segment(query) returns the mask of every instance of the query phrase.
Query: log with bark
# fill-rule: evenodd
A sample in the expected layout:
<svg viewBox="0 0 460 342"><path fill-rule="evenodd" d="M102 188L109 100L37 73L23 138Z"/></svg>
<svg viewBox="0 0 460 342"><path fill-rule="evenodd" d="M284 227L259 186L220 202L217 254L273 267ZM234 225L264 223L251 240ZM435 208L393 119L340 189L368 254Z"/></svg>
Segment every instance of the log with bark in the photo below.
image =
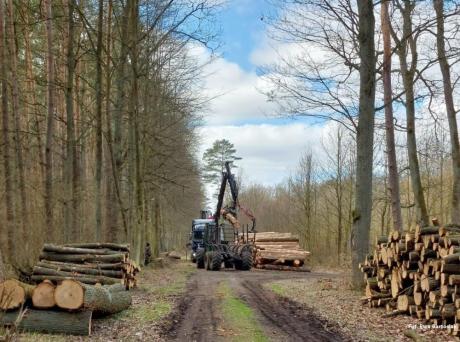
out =
<svg viewBox="0 0 460 342"><path fill-rule="evenodd" d="M179 253L175 251L170 251L172 252L169 252L167 256L169 257L167 258L177 259L181 259L181 257L180 253Z"/></svg>
<svg viewBox="0 0 460 342"><path fill-rule="evenodd" d="M39 260L45 259L53 261L70 262L102 262L107 263L116 262L116 263L120 262L124 262L128 259L125 254L96 255L92 254L62 254L54 252L47 252L45 251L40 254Z"/></svg>
<svg viewBox="0 0 460 342"><path fill-rule="evenodd" d="M256 243L259 242L259 243L270 242L298 242L298 238L292 237L268 237L264 238L258 238L256 239Z"/></svg>
<svg viewBox="0 0 460 342"><path fill-rule="evenodd" d="M249 240L253 242L255 247L253 250L254 252L254 260L255 266L268 265L277 266L269 269L276 269L283 270L282 268L276 268L279 266L286 266L285 270L290 270L295 267L300 267L304 265L306 260L310 253L303 250L300 246L298 237L293 235L290 233L266 232L262 232L249 237ZM258 267L268 269L270 267Z"/></svg>
<svg viewBox="0 0 460 342"><path fill-rule="evenodd" d="M0 309L5 310L9 310L19 308L27 299L31 297L33 290L35 287L31 285L23 283L17 280L13 279L9 279L0 283Z"/></svg>
<svg viewBox="0 0 460 342"><path fill-rule="evenodd" d="M86 274L99 276L103 276L113 278L123 278L123 271L122 266L117 270L113 270L101 269L96 265L93 267L87 267L79 265L73 265L64 263L60 265L59 264L51 263L44 261L39 261L36 266L37 270L47 269L51 269L59 272L60 271L70 272L78 274ZM37 274L41 274L38 271Z"/></svg>
<svg viewBox="0 0 460 342"><path fill-rule="evenodd" d="M304 267L294 266L279 265L267 264L258 264L255 268L271 270L286 271L306 272L311 272L311 269L308 267L302 266Z"/></svg>
<svg viewBox="0 0 460 342"><path fill-rule="evenodd" d="M51 244L44 244L43 249L44 252L50 252L64 254L75 254L98 255L107 255L120 254L120 251L116 251L106 248L93 249L87 248L74 247L62 246Z"/></svg>
<svg viewBox="0 0 460 342"><path fill-rule="evenodd" d="M31 332L37 332L70 335L75 335L88 336L91 334L92 316L92 310L83 310L75 312L44 310L35 310L27 307L22 313L18 310L10 312L0 315L0 323L4 326L10 326L16 323L18 331Z"/></svg>
<svg viewBox="0 0 460 342"><path fill-rule="evenodd" d="M69 244L66 244L63 246L68 247L84 248L93 249L110 249L115 251L119 251L130 252L130 248L129 244L125 244L105 243L73 243Z"/></svg>
<svg viewBox="0 0 460 342"><path fill-rule="evenodd" d="M238 230L242 229L241 228L240 224L237 218L231 213L224 209L222 209L221 212L221 214L223 218L231 223L234 229Z"/></svg>
<svg viewBox="0 0 460 342"><path fill-rule="evenodd" d="M42 275L47 276L54 276L66 278L83 279L79 281L86 283L87 279L91 279L88 283L114 284L118 283L123 282L123 279L114 278L105 276L98 275L84 274L73 272L59 271L54 269L37 266L36 265L33 269L34 276Z"/></svg>
<svg viewBox="0 0 460 342"><path fill-rule="evenodd" d="M257 255L257 257L261 259L274 260L290 260L292 261L301 259L302 260L309 256L310 253L305 251L293 250L260 250Z"/></svg>
<svg viewBox="0 0 460 342"><path fill-rule="evenodd" d="M125 244L105 243L74 243L64 245L48 244L44 244L39 262L35 265L31 279L36 282L40 282L46 280L57 282L68 279L76 279L82 283L91 284L114 284L122 282L128 290L136 285L136 274L141 270L133 261L129 259L129 245Z"/></svg>
<svg viewBox="0 0 460 342"><path fill-rule="evenodd" d="M130 306L132 301L131 294L123 289L125 288L118 284L107 286L96 285L96 286L87 285L74 280L66 280L56 287L54 298L57 306L62 309L70 310L85 309L92 310L95 314L106 315L117 313L126 309Z"/></svg>

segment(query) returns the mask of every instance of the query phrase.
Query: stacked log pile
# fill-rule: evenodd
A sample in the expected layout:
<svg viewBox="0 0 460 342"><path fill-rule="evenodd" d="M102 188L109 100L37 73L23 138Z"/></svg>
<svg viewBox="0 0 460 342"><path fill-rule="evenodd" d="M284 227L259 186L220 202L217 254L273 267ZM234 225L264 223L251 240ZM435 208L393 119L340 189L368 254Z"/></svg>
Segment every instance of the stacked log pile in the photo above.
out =
<svg viewBox="0 0 460 342"><path fill-rule="evenodd" d="M46 280L35 286L22 283L16 280L10 279L0 283L0 303L2 311L0 315L0 323L4 326L9 326L16 323L19 329L27 331L82 335L89 335L91 331L91 322L93 315L97 316L115 314L130 307L132 300L131 293L125 289L124 284L102 285L88 285L72 279L65 279L56 283Z"/></svg>
<svg viewBox="0 0 460 342"><path fill-rule="evenodd" d="M385 307L387 311L386 317L401 314L406 314L422 319L427 323L446 326L449 332L454 335L459 335L460 325L460 227L453 225L417 227L415 231L403 233L396 231L391 232L388 237L382 237L377 240L373 254L367 256L365 261L360 265L366 283L365 296L362 303L366 303L371 307Z"/></svg>
<svg viewBox="0 0 460 342"><path fill-rule="evenodd" d="M45 244L40 255L40 260L35 266L33 270L32 280L37 282L46 280L51 281L61 281L65 279L74 279L85 284L100 284L104 285L123 284L128 290L136 285L136 275L140 269L133 261L129 259L129 245L106 243L82 243L80 244L71 244L63 245Z"/></svg>
<svg viewBox="0 0 460 342"><path fill-rule="evenodd" d="M266 232L262 232L249 237L250 242L254 242L254 261L255 267L276 270L283 270L308 271L308 267L303 267L310 253L304 250L300 247L298 237L288 233Z"/></svg>
<svg viewBox="0 0 460 342"><path fill-rule="evenodd" d="M14 324L21 330L65 334L87 335L91 334L91 322L93 315L110 315L126 309L131 305L131 294L128 290L136 285L136 275L140 270L129 257L129 246L125 245L106 243L87 243L83 244L56 245L50 244L44 244L39 263L35 265L31 279L37 285L29 285L10 278L0 284L0 318L0 324L6 326Z"/></svg>

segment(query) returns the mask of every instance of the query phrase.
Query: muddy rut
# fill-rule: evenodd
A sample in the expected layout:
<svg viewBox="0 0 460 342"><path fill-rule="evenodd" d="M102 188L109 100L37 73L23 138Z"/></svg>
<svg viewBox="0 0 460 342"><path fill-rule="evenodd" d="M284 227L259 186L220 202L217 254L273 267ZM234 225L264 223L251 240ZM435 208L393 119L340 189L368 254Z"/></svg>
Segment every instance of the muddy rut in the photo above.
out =
<svg viewBox="0 0 460 342"><path fill-rule="evenodd" d="M251 308L265 335L271 341L345 341L349 339L337 333L335 329L312 313L307 307L293 301L278 296L262 287L263 283L286 278L294 279L308 277L331 277L331 274L311 273L297 273L256 270L249 272L230 270L223 270L219 272L212 272L200 270L191 277L187 286L187 290L173 314L168 318L170 325L164 332L163 337L169 341L226 341L230 338L224 334L220 328L222 321L220 310L221 300L216 292L218 285L223 281L227 282L235 295L244 301Z"/></svg>

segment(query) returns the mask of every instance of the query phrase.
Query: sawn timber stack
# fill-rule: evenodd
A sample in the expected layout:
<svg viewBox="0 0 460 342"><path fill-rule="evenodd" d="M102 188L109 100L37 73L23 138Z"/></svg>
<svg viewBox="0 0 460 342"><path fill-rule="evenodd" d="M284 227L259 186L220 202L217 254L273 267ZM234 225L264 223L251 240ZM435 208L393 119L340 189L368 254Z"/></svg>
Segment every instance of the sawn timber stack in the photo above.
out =
<svg viewBox="0 0 460 342"><path fill-rule="evenodd" d="M85 284L100 284L104 285L123 284L128 290L136 285L136 275L140 269L133 261L129 259L129 245L108 243L81 243L64 245L44 244L40 257L40 261L34 266L32 280L38 282L46 280L53 281L61 281L67 279L73 279Z"/></svg>
<svg viewBox="0 0 460 342"><path fill-rule="evenodd" d="M298 237L290 233L264 232L255 234L255 237L250 237L250 240L254 240L255 249L254 261L256 268L261 268L283 270L303 270L307 271L310 269L303 267L310 253L304 250L300 247Z"/></svg>
<svg viewBox="0 0 460 342"><path fill-rule="evenodd" d="M365 261L360 266L366 283L365 296L362 301L372 307L385 307L388 312L385 316L393 316L399 314L407 314L433 324L444 324L451 335L459 335L460 327L460 226L452 225L419 227L413 231L402 233L395 231L391 232L388 237L382 237L377 239L373 254L367 256Z"/></svg>

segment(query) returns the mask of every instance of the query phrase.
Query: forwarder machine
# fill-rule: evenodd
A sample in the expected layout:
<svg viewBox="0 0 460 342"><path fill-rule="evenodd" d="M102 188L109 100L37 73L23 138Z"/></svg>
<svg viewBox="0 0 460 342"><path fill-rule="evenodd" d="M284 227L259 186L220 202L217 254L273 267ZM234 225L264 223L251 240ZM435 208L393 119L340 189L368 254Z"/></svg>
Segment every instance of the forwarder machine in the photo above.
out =
<svg viewBox="0 0 460 342"><path fill-rule="evenodd" d="M249 234L254 234L254 242L256 233L255 226L256 221L254 216L250 211L239 204L238 197L238 187L230 168L230 162L226 162L221 182L216 211L213 217L214 221L205 224L203 235L203 246L196 251L196 262L198 268L205 268L208 270L217 271L221 269L222 264L227 268L234 268L238 270L250 270L253 263L253 244L249 244ZM237 218L238 211L241 211L247 215L252 223L251 227L241 225ZM231 204L222 208L227 184L229 185L232 199ZM230 223L220 222L221 217Z"/></svg>

